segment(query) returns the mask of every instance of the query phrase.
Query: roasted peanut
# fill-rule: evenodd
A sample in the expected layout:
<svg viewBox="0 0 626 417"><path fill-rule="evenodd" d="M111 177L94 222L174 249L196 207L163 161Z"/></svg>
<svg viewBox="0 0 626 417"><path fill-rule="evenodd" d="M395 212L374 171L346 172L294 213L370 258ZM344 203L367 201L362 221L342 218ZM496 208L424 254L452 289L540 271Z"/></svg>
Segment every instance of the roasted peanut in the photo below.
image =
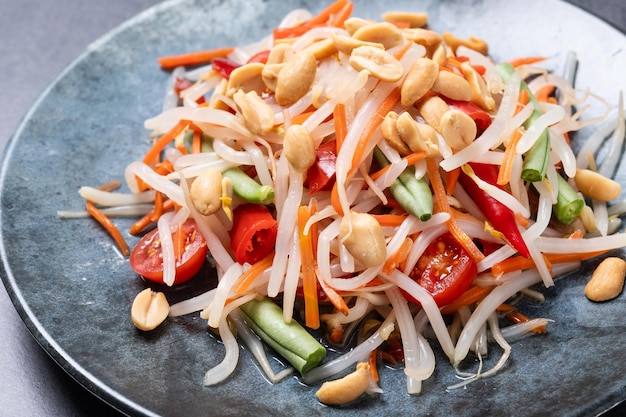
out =
<svg viewBox="0 0 626 417"><path fill-rule="evenodd" d="M455 151L461 150L470 144L475 139L477 131L476 125L473 119L465 113L459 110L451 109L446 112L442 117L440 121L440 131L444 139L451 149Z"/></svg>
<svg viewBox="0 0 626 417"><path fill-rule="evenodd" d="M331 381L324 382L319 389L316 394L319 401L327 405L339 405L346 404L355 400L365 393L369 384L370 373L369 364L364 362L357 364L355 371L339 379Z"/></svg>
<svg viewBox="0 0 626 417"><path fill-rule="evenodd" d="M352 212L342 218L340 225L340 229L339 238L351 255L360 263L366 267L374 267L382 265L385 259L386 253L386 248L384 235L381 227L377 220L371 215L367 213Z"/></svg>
<svg viewBox="0 0 626 417"><path fill-rule="evenodd" d="M431 88L432 91L454 100L463 101L470 101L472 97L472 90L469 83L461 76L449 71L441 70L443 71L438 71L438 76Z"/></svg>
<svg viewBox="0 0 626 417"><path fill-rule="evenodd" d="M305 172L315 161L316 157L314 141L309 131L300 125L294 124L289 127L285 133L283 145L283 153L293 168L299 172Z"/></svg>
<svg viewBox="0 0 626 417"><path fill-rule="evenodd" d="M449 51L446 45L442 43L440 43L434 50L431 56L431 58L434 62L440 66L444 66L447 61L449 53Z"/></svg>
<svg viewBox="0 0 626 417"><path fill-rule="evenodd" d="M393 24L398 23L408 23L410 28L420 28L426 26L428 22L428 16L426 13L412 12L394 11L390 11L382 14L381 18L385 21Z"/></svg>
<svg viewBox="0 0 626 417"><path fill-rule="evenodd" d="M241 66L233 70L229 77L226 95L232 97L237 90L242 90L245 92L254 91L261 95L265 89L265 83L263 82L262 75L264 64L260 63L250 63Z"/></svg>
<svg viewBox="0 0 626 417"><path fill-rule="evenodd" d="M352 37L358 40L383 44L386 50L402 44L404 39L400 30L397 26L387 22L378 22L363 26L356 30L352 35Z"/></svg>
<svg viewBox="0 0 626 417"><path fill-rule="evenodd" d="M190 187L190 198L193 205L197 211L206 216L213 214L221 208L222 186L222 175L220 171L214 168L207 168L194 179Z"/></svg>
<svg viewBox="0 0 626 417"><path fill-rule="evenodd" d="M469 63L465 62L461 64L461 70L465 79L469 83L471 90L471 101L477 104L487 111L491 111L495 110L495 101L491 95L484 80L472 66Z"/></svg>
<svg viewBox="0 0 626 417"><path fill-rule="evenodd" d="M274 113L267 103L254 91L250 91L244 94L243 90L239 90L234 94L233 98L235 102L240 109L243 117L246 128L253 134L258 135L267 133L274 127Z"/></svg>
<svg viewBox="0 0 626 417"><path fill-rule="evenodd" d="M317 61L318 61L333 55L337 52L337 48L332 38L327 38L325 39L319 40L304 48L303 52L312 54Z"/></svg>
<svg viewBox="0 0 626 417"><path fill-rule="evenodd" d="M375 47L380 49L384 49L383 45L379 43L368 42L360 40L355 39L344 35L333 34L332 39L337 50L349 56L355 48L362 46L368 46Z"/></svg>
<svg viewBox="0 0 626 417"><path fill-rule="evenodd" d="M282 106L289 106L293 104L306 94L315 79L317 68L317 62L315 58L312 54L301 51L291 57L284 65L278 74L275 96L277 103Z"/></svg>
<svg viewBox="0 0 626 417"><path fill-rule="evenodd" d="M370 46L361 46L352 50L349 61L352 67L358 71L365 70L369 71L371 75L383 81L392 82L398 81L402 76L404 71L402 65L397 59L387 52L378 48Z"/></svg>
<svg viewBox="0 0 626 417"><path fill-rule="evenodd" d="M436 130L441 133L440 128L440 124L442 116L449 110L449 106L447 104L443 99L438 96L432 96L420 102L418 110L426 122Z"/></svg>
<svg viewBox="0 0 626 417"><path fill-rule="evenodd" d="M599 264L592 275L592 277L585 287L585 294L590 300L598 302L610 300L617 297L622 291L626 274L626 261L617 257L608 257Z"/></svg>
<svg viewBox="0 0 626 417"><path fill-rule="evenodd" d="M167 317L169 313L170 307L165 296L162 292L155 292L148 288L139 293L134 300L131 309L131 318L134 325L139 329L145 331L149 331L154 329L160 325Z"/></svg>
<svg viewBox="0 0 626 417"><path fill-rule="evenodd" d="M488 55L488 45L485 41L478 37L472 36L466 39L462 39L457 37L449 32L443 32L442 37L445 43L456 53L457 48L462 45L474 50L484 55Z"/></svg>
<svg viewBox="0 0 626 417"><path fill-rule="evenodd" d="M268 59L261 73L262 79L266 87L271 91L275 91L276 89L278 74L283 67L285 62L295 53L290 44L278 44L271 49Z"/></svg>
<svg viewBox="0 0 626 417"><path fill-rule="evenodd" d="M344 22L344 27L351 37L356 31L362 27L376 23L374 21L368 20L362 18L356 17L351 17Z"/></svg>
<svg viewBox="0 0 626 417"><path fill-rule="evenodd" d="M593 232L598 230L595 216L593 212L592 208L587 205L584 205L579 215L579 217L586 231Z"/></svg>
<svg viewBox="0 0 626 417"><path fill-rule="evenodd" d="M621 184L594 171L587 169L577 169L574 179L577 187L584 195L590 198L601 201L606 202L614 200L621 195Z"/></svg>
<svg viewBox="0 0 626 417"><path fill-rule="evenodd" d="M390 146L396 150L401 156L408 155L411 151L407 145L402 139L399 134L397 125L396 125L398 118L398 114L392 111L390 111L385 117L381 125L381 130L382 136L386 139Z"/></svg>
<svg viewBox="0 0 626 417"><path fill-rule="evenodd" d="M228 105L219 97L222 95L226 95L227 88L228 82L226 79L222 79L219 85L215 87L213 91L209 100L209 107L214 109L227 110L229 109Z"/></svg>
<svg viewBox="0 0 626 417"><path fill-rule="evenodd" d="M435 82L438 76L438 64L427 58L418 58L412 65L407 74L401 88L401 104L405 107L409 107L419 100L428 92Z"/></svg>
<svg viewBox="0 0 626 417"><path fill-rule="evenodd" d="M417 122L408 112L404 112L397 118L396 127L398 134L401 139L409 148L413 152L426 152L427 156L432 157L439 155L439 149L437 143L437 135L434 129L429 125Z"/></svg>

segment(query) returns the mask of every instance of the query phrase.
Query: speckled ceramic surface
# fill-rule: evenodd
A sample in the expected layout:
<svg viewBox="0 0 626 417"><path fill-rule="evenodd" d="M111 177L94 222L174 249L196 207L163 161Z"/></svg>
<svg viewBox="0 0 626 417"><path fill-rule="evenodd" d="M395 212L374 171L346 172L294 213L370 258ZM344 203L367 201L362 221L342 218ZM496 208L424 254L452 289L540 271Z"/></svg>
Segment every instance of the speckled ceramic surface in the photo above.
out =
<svg viewBox="0 0 626 417"><path fill-rule="evenodd" d="M170 1L133 19L93 45L48 88L26 116L5 152L1 181L0 225L4 283L22 318L43 348L71 375L101 398L128 414L177 416L306 415L430 415L435 416L516 415L595 415L626 398L626 295L601 305L587 302L582 289L594 265L590 264L545 292L547 303L527 305L527 314L555 319L547 335L516 341L510 361L497 377L482 380L462 389L448 392L445 387L459 381L440 353L434 375L424 383L422 395L408 397L402 372L385 370L380 377L385 394L371 397L343 409L332 409L317 403L313 390L292 379L271 387L256 368L249 354L243 350L239 367L226 383L209 389L201 385L203 373L222 359L221 345L207 333L204 322L193 316L168 321L152 333L139 333L129 320L129 307L136 293L144 287L98 225L90 220L59 220L57 209L82 209L77 190L82 184L95 186L111 179L121 179L126 164L143 154L148 142L143 120L158 113L167 77L156 65L157 56L217 46L251 42L268 33L288 10L299 7L321 10L317 1L252 0ZM357 1L354 15L377 18L386 8L427 11L434 30L449 30L461 37L476 35L489 40L491 54L498 60L537 54L552 56L574 49L579 57L578 86L592 88L615 104L620 90L625 90L626 38L611 27L569 5L556 1L394 1L385 2ZM214 278L207 269L203 276L188 286L168 293L171 302L184 298ZM131 221L116 220L124 231ZM495 349L486 366L500 354ZM626 185L626 175L619 173L619 180Z"/></svg>

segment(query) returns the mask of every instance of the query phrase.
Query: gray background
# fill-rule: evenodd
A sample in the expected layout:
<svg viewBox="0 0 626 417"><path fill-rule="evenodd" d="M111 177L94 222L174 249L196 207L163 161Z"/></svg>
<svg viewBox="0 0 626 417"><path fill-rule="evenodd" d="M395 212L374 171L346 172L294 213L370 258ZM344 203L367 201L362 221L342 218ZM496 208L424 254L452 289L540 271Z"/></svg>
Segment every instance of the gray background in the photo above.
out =
<svg viewBox="0 0 626 417"><path fill-rule="evenodd" d="M155 0L0 0L0 149L4 147L25 113L48 83L92 42L133 15L159 2ZM0 286L0 416L116 416L115 411L90 394L61 370L36 343L17 314L3 286ZM626 0L569 0L625 31L626 31ZM626 407L609 413L616 416L626 414Z"/></svg>

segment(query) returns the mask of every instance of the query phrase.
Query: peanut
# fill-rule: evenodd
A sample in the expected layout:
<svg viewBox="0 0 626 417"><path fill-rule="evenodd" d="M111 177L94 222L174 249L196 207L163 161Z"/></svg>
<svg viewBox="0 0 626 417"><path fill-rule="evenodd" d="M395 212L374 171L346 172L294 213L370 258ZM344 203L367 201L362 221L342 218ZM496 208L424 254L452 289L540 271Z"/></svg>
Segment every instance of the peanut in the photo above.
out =
<svg viewBox="0 0 626 417"><path fill-rule="evenodd" d="M420 28L426 26L428 22L428 16L426 13L412 12L394 11L390 11L382 14L382 19L387 22L392 23L407 22L411 28Z"/></svg>
<svg viewBox="0 0 626 417"><path fill-rule="evenodd" d="M590 198L601 201L606 202L614 200L621 195L621 184L594 171L586 169L577 169L574 179L577 187L584 195Z"/></svg>
<svg viewBox="0 0 626 417"><path fill-rule="evenodd" d="M442 40L441 35L434 31L422 28L407 28L402 31L404 38L408 40L424 46L427 50L432 52L440 45Z"/></svg>
<svg viewBox="0 0 626 417"><path fill-rule="evenodd" d="M131 309L131 318L134 325L139 329L145 331L149 331L154 329L160 325L167 317L169 313L170 307L165 296L162 292L155 292L148 288L139 293L134 300Z"/></svg>
<svg viewBox="0 0 626 417"><path fill-rule="evenodd" d="M386 50L402 44L404 39L400 30L397 26L387 22L378 22L363 26L356 30L352 35L352 37L358 40L382 44Z"/></svg>
<svg viewBox="0 0 626 417"><path fill-rule="evenodd" d="M340 225L340 230L339 237L342 242L350 254L360 263L366 267L374 267L382 265L386 256L386 248L384 235L381 227L377 220L371 215L367 213L352 212L342 218Z"/></svg>
<svg viewBox="0 0 626 417"><path fill-rule="evenodd" d="M333 55L337 52L337 48L332 38L328 38L320 40L314 42L310 45L303 49L304 52L312 54L317 61L318 61Z"/></svg>
<svg viewBox="0 0 626 417"><path fill-rule="evenodd" d="M471 90L471 101L475 102L485 110L487 111L491 111L495 110L495 101L488 90L486 83L482 77L478 73L469 63L465 62L461 64L461 70L465 79L469 83Z"/></svg>
<svg viewBox="0 0 626 417"><path fill-rule="evenodd" d="M193 205L197 211L206 216L213 214L221 208L222 184L222 175L220 171L214 168L207 168L194 179L190 187L190 198Z"/></svg>
<svg viewBox="0 0 626 417"><path fill-rule="evenodd" d="M453 151L457 151L462 149L469 145L476 137L477 128L473 119L465 113L459 110L451 109L446 112L442 117L440 121L440 131L444 139Z"/></svg>
<svg viewBox="0 0 626 417"><path fill-rule="evenodd" d="M266 134L273 128L275 119L274 118L274 113L267 103L254 91L250 91L245 94L243 90L239 90L232 96L235 102L240 109L243 117L245 126L250 132L256 135Z"/></svg>
<svg viewBox="0 0 626 417"><path fill-rule="evenodd" d="M441 133L440 128L440 123L443 116L449 109L449 107L445 101L438 96L432 96L420 102L418 109L421 115L427 123L431 126L436 130Z"/></svg>
<svg viewBox="0 0 626 417"><path fill-rule="evenodd" d="M364 362L357 364L355 371L339 379L331 381L327 381L323 383L317 392L316 396L320 402L329 405L342 405L353 401L360 397L366 390L369 384L370 373L369 364Z"/></svg>
<svg viewBox="0 0 626 417"><path fill-rule="evenodd" d="M425 151L428 157L434 157L439 155L439 149L437 143L437 135L434 129L429 125L417 122L408 112L404 112L397 118L396 127L400 138L409 148L413 152Z"/></svg>
<svg viewBox="0 0 626 417"><path fill-rule="evenodd" d="M261 95L265 89L265 85L262 78L262 72L265 65L261 63L251 63L240 66L231 72L228 82L227 96L232 97L239 88L245 92L254 91Z"/></svg>
<svg viewBox="0 0 626 417"><path fill-rule="evenodd" d="M478 37L472 36L466 39L462 39L457 37L449 32L445 32L441 35L444 41L455 53L457 48L462 45L474 50L484 55L488 55L488 45L485 41Z"/></svg>
<svg viewBox="0 0 626 417"><path fill-rule="evenodd" d="M405 107L409 107L419 100L428 92L435 82L438 76L438 64L427 58L418 58L412 65L407 74L401 88L401 104Z"/></svg>
<svg viewBox="0 0 626 417"><path fill-rule="evenodd" d="M391 147L398 151L400 155L404 156L409 154L412 151L402 139L399 134L397 125L398 115L396 112L390 111L385 117L381 125L381 131L382 135L387 141Z"/></svg>
<svg viewBox="0 0 626 417"><path fill-rule="evenodd" d="M617 297L622 291L626 274L626 261L617 257L608 257L599 264L593 273L591 278L585 287L585 294L589 300L598 302L610 300Z"/></svg>
<svg viewBox="0 0 626 417"><path fill-rule="evenodd" d="M349 61L352 67L358 71L365 70L369 71L371 75L383 81L392 82L398 81L402 76L404 71L401 63L389 53L376 47L368 46L360 46L352 50Z"/></svg>
<svg viewBox="0 0 626 417"><path fill-rule="evenodd" d="M434 83L431 88L432 91L454 100L465 101L470 101L472 97L472 90L469 83L461 76L449 71L441 70L443 71L438 71L438 75Z"/></svg>
<svg viewBox="0 0 626 417"><path fill-rule="evenodd" d="M278 44L271 49L268 59L261 73L262 79L266 87L273 92L276 90L278 75L284 64L294 53L294 52L290 44Z"/></svg>
<svg viewBox="0 0 626 417"><path fill-rule="evenodd" d="M360 40L355 39L344 35L333 34L332 39L337 50L347 55L351 55L352 50L360 46L368 46L375 47L380 49L384 49L383 45L379 43L368 42Z"/></svg>
<svg viewBox="0 0 626 417"><path fill-rule="evenodd" d="M375 23L374 21L368 20L362 18L356 17L351 17L344 22L344 27L350 36L351 36L359 29L365 26L370 25Z"/></svg>
<svg viewBox="0 0 626 417"><path fill-rule="evenodd" d="M314 141L309 131L300 125L294 124L289 127L285 133L283 145L283 151L284 155L295 170L299 172L305 172L315 161L316 157Z"/></svg>
<svg viewBox="0 0 626 417"><path fill-rule="evenodd" d="M579 217L586 231L591 232L597 231L598 229L595 216L591 207L586 204L581 211Z"/></svg>
<svg viewBox="0 0 626 417"><path fill-rule="evenodd" d="M277 103L282 106L290 106L296 102L305 95L313 83L316 75L317 67L317 61L313 55L304 51L300 51L291 57L284 65L278 74L275 96Z"/></svg>

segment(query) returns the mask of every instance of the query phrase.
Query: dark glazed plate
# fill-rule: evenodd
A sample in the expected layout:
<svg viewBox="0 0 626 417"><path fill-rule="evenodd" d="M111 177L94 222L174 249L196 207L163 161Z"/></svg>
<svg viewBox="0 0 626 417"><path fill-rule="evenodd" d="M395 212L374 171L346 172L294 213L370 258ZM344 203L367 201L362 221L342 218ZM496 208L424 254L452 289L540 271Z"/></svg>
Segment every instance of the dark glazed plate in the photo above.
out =
<svg viewBox="0 0 626 417"><path fill-rule="evenodd" d="M203 373L222 359L223 348L206 330L204 321L192 316L169 321L151 333L137 332L128 317L133 296L144 287L98 225L90 220L59 220L57 210L83 208L77 190L82 184L95 186L112 179L121 179L125 165L143 154L148 142L143 120L158 113L168 75L155 65L158 56L219 46L247 43L266 35L287 11L302 6L317 12L322 7L317 1L255 0L207 1L171 0L134 18L94 44L51 84L26 116L5 152L1 180L1 232L2 278L19 313L41 346L75 379L116 408L133 415L227 416L232 415L386 415L595 415L626 399L626 294L601 306L586 301L582 289L593 267L591 263L545 292L547 303L527 305L529 315L555 319L547 335L514 342L512 356L500 374L448 393L446 387L459 381L440 354L435 374L423 384L422 395L408 397L402 372L385 370L380 377L384 395L369 397L345 409L330 409L316 402L314 391L292 379L271 387L257 369L247 351L243 351L238 368L225 384L207 389L201 385ZM590 88L616 105L619 90L625 90L626 37L603 22L561 1L406 1L396 0L389 2L358 2L353 15L376 18L386 9L427 11L433 30L449 30L461 37L475 35L486 39L496 61L526 55L554 56L573 49L579 57L578 87ZM171 302L184 298L212 279L211 270L191 286L168 293ZM118 220L119 226L126 231L131 221ZM486 366L501 353L494 348ZM619 173L619 182L626 184L625 173Z"/></svg>

